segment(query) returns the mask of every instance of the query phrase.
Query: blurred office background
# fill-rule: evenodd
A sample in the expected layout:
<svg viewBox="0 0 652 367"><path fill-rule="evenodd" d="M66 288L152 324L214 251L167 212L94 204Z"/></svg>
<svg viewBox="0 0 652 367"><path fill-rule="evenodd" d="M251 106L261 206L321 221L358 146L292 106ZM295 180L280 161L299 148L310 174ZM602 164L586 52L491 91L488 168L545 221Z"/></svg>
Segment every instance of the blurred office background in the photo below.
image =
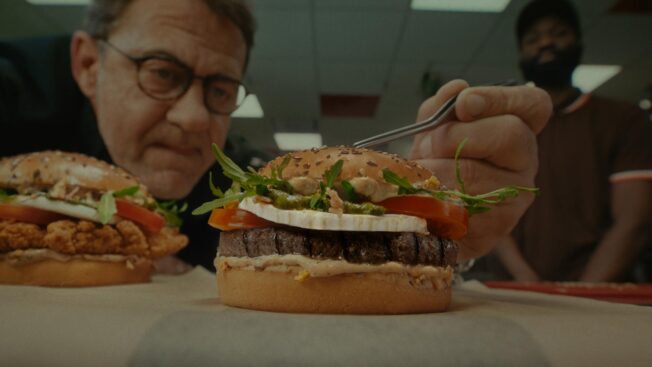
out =
<svg viewBox="0 0 652 367"><path fill-rule="evenodd" d="M516 63L518 57L514 26L517 14L528 0L354 0L249 0L259 25L250 67L244 80L255 95L250 97L245 108L236 112L232 130L247 137L251 143L271 153L300 148L297 144L330 145L348 144L374 134L413 122L420 102L441 84L451 79L462 78L473 84L484 84L510 79L522 79ZM575 76L577 83L585 90L638 104L649 113L652 102L652 0L575 0L582 19L585 49L583 64ZM79 26L85 10L84 0L1 0L0 5L0 38L23 37L70 33ZM407 152L411 140L403 138L382 148L401 154Z"/></svg>

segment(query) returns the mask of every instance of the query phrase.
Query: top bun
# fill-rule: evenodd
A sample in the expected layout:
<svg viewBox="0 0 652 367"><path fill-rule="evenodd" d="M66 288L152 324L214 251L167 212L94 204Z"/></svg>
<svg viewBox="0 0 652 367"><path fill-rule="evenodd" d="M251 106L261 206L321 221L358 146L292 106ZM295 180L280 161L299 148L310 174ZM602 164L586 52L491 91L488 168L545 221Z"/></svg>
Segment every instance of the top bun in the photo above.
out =
<svg viewBox="0 0 652 367"><path fill-rule="evenodd" d="M289 165L281 172L284 179L295 177L306 177L321 181L324 172L330 168L339 160L344 160L341 173L336 181L350 180L356 177L367 177L383 183L383 169L387 168L402 177L406 178L413 184L421 183L433 176L432 172L416 163L402 158L396 155L367 149L342 146L336 147L325 147L293 152L283 156L277 157L259 170L262 175L271 176L272 168L280 166L286 156L290 156Z"/></svg>
<svg viewBox="0 0 652 367"><path fill-rule="evenodd" d="M140 195L149 196L145 187L132 175L120 168L99 160L82 154L57 151L43 151L4 158L0 160L0 187L6 187L18 189L33 188L47 189L61 182L98 192L117 191L130 187L138 186Z"/></svg>

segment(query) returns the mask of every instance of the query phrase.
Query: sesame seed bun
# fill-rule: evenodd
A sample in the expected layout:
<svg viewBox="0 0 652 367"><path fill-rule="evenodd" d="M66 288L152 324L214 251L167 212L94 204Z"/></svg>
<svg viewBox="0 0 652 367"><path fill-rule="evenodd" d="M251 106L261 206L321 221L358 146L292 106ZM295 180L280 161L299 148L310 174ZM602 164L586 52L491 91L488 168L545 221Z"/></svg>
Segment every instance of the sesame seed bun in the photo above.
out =
<svg viewBox="0 0 652 367"><path fill-rule="evenodd" d="M61 182L73 184L82 188L101 192L112 191L118 191L128 187L138 186L140 195L149 196L147 189L132 175L118 167L91 157L82 154L57 151L41 151L4 158L0 160L0 188L14 188L19 191L32 188L36 189L49 188Z"/></svg>
<svg viewBox="0 0 652 367"><path fill-rule="evenodd" d="M23 264L14 264L8 261L0 261L0 284L26 285L56 287L81 287L139 283L149 282L154 268L150 260L142 258L119 261L108 261L92 260L81 258L70 258L65 261L54 259L44 259Z"/></svg>
<svg viewBox="0 0 652 367"><path fill-rule="evenodd" d="M260 169L258 173L271 178L273 168L281 165L286 156L290 157L289 163L282 172L283 178L287 180L296 177L303 177L319 181L327 170L339 160L343 161L341 173L335 181L335 186L339 187L342 180L352 181L356 178L367 178L373 180L380 187L379 191L390 192L396 188L383 180L383 169L387 168L398 175L405 178L413 184L417 186L434 176L432 172L413 161L409 161L397 155L361 148L340 146L336 147L324 147L316 149L297 151L276 158ZM384 199L388 195L382 195L378 199Z"/></svg>

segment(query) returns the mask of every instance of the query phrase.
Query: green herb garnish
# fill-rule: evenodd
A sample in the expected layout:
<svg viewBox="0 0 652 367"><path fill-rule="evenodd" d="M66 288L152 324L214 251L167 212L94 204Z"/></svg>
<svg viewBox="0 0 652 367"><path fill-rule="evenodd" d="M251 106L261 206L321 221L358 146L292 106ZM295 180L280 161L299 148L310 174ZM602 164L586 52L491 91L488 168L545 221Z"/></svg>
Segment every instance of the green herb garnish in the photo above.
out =
<svg viewBox="0 0 652 367"><path fill-rule="evenodd" d="M0 189L0 203L3 202L8 202L14 200L16 196L18 193L16 190L12 189Z"/></svg>
<svg viewBox="0 0 652 367"><path fill-rule="evenodd" d="M290 162L291 156L287 155L277 167L271 167L271 178L260 175L257 171L250 167L247 172L243 170L223 153L217 145L213 144L212 148L217 161L222 168L224 175L232 180L232 186L224 192L214 185L211 173L209 183L212 192L217 198L198 207L191 213L198 215L207 213L214 209L223 207L234 202L238 202L247 197L258 195L270 198L278 205L284 208L306 208L322 211L329 211L330 205L329 190L334 188L336 180L340 175L344 164L343 160L339 160L324 172L317 192L309 196L293 195L293 189L289 182L283 178L283 171ZM538 189L518 186L510 186L498 189L488 193L477 195L468 194L460 170L460 155L468 139L464 139L458 146L455 153L455 173L459 189L451 190L438 190L413 186L407 178L400 176L389 169L383 169L383 178L387 183L397 186L399 195L426 194L442 200L461 203L471 215L488 211L490 205L497 205L509 198L517 196L522 192L538 193ZM362 199L355 191L351 183L343 179L340 184L346 212L370 213L374 215L380 215L385 211L382 207L369 203L359 203Z"/></svg>
<svg viewBox="0 0 652 367"><path fill-rule="evenodd" d="M412 185L407 178L402 177L395 173L389 169L385 168L383 171L383 177L386 182L394 185L398 186L398 195L405 195L421 193L429 193L429 191L424 189L417 188Z"/></svg>
<svg viewBox="0 0 652 367"><path fill-rule="evenodd" d="M343 160L338 160L336 163L327 170L324 172L323 177L325 181L326 185L326 188L332 188L335 182L336 178L340 175L342 168L343 164Z"/></svg>
<svg viewBox="0 0 652 367"><path fill-rule="evenodd" d="M131 186L133 187L128 187L126 188L113 193L113 197L118 198L122 198L128 196L132 196L138 193L139 191L139 187L137 186Z"/></svg>
<svg viewBox="0 0 652 367"><path fill-rule="evenodd" d="M216 144L212 144L213 152L218 163L221 167L224 175L233 181L231 188L222 193L212 182L212 174L211 177L211 190L218 199L205 203L193 210L192 215L201 215L209 212L214 209L223 207L228 204L241 200L247 197L265 193L269 187L292 193L292 188L288 181L282 179L282 173L284 169L289 163L290 157L286 157L280 165L272 168L272 173L273 177L269 178L261 175L251 168L247 171L242 170L238 165L225 155L222 151Z"/></svg>
<svg viewBox="0 0 652 367"><path fill-rule="evenodd" d="M272 167L272 178L276 180L283 180L282 173L285 168L289 163L290 161L290 157L291 156L287 155L278 167Z"/></svg>
<svg viewBox="0 0 652 367"><path fill-rule="evenodd" d="M540 189L518 186L507 186L487 193L476 195L471 195L466 193L465 184L461 176L460 165L460 155L462 150L468 139L464 139L458 146L455 153L455 174L459 190L433 190L414 187L407 179L400 176L388 169L383 169L383 176L386 182L398 186L398 190L399 194L413 194L422 193L430 195L441 200L451 201L460 200L470 215L478 214L490 210L489 205L496 205L501 203L507 199L518 196L522 192L529 192L537 195Z"/></svg>
<svg viewBox="0 0 652 367"><path fill-rule="evenodd" d="M209 186L211 191L213 195L220 197L222 197L224 194L220 188L214 185L213 180L213 176L211 171L209 171Z"/></svg>
<svg viewBox="0 0 652 367"><path fill-rule="evenodd" d="M341 180L341 184L343 191L343 199L346 201L353 203L358 203L360 200L358 195L355 191L352 185L349 181L345 180Z"/></svg>
<svg viewBox="0 0 652 367"><path fill-rule="evenodd" d="M455 171L456 179L460 188L461 193L466 193L465 186L464 182L461 176L460 164L459 163L459 158L462 150L468 140L468 138L464 138L459 144L456 149L454 157L455 163Z"/></svg>
<svg viewBox="0 0 652 367"><path fill-rule="evenodd" d="M173 200L163 201L161 202L155 201L155 211L163 216L169 226L174 227L180 227L183 223L180 214L186 211L188 206L185 201L180 207L177 202Z"/></svg>

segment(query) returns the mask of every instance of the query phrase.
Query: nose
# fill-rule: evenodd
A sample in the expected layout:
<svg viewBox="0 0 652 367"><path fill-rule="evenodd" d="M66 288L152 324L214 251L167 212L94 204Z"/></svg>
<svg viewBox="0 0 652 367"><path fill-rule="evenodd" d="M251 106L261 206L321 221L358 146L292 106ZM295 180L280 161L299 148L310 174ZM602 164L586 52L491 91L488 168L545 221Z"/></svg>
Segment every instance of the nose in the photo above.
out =
<svg viewBox="0 0 652 367"><path fill-rule="evenodd" d="M539 37L537 45L539 49L541 49L555 45L555 38L552 34L544 33L539 36Z"/></svg>
<svg viewBox="0 0 652 367"><path fill-rule="evenodd" d="M179 126L183 130L190 132L203 132L209 129L211 119L211 115L204 103L202 82L196 79L186 92L174 102L168 111L166 116L168 121Z"/></svg>

